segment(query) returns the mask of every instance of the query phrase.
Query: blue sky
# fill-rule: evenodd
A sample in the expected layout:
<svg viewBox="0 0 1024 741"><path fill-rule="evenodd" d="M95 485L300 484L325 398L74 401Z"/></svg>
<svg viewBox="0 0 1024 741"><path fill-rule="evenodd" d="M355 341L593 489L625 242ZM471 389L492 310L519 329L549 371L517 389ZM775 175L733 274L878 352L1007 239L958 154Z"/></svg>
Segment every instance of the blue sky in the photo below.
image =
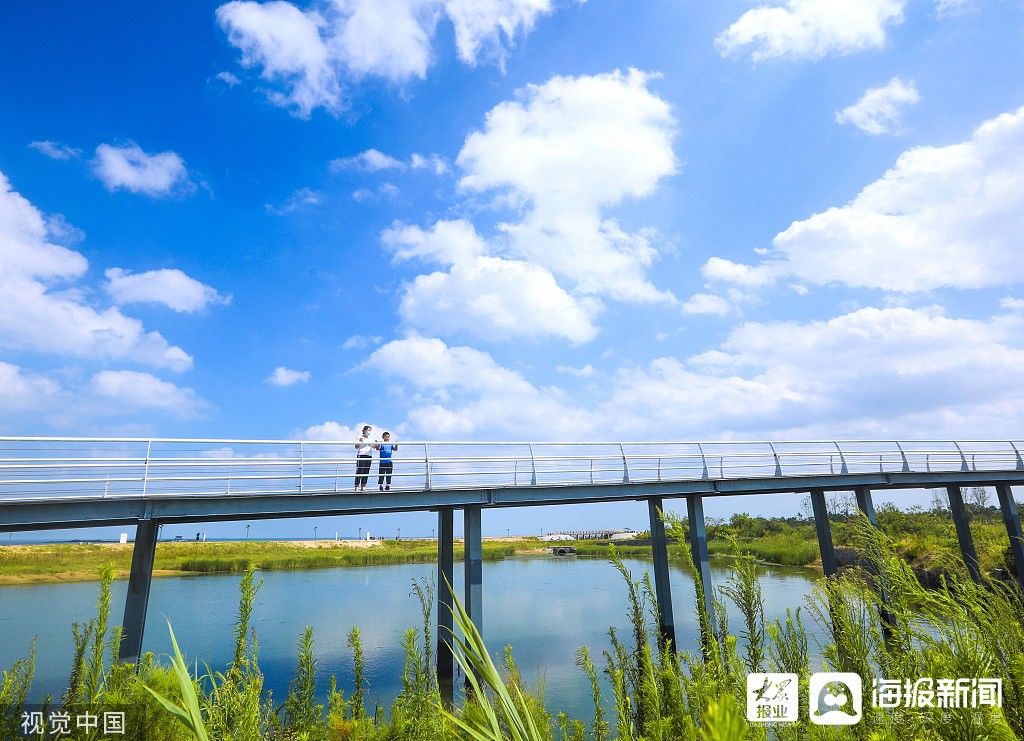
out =
<svg viewBox="0 0 1024 741"><path fill-rule="evenodd" d="M5 5L0 29L0 263L0 434L113 435L347 439L363 421L392 430L402 439L683 439L901 437L1019 437L1024 395L1024 6L1017 0L803 0L711 3L524 0L337 0L319 3L141 4ZM544 514L550 525L643 525L642 509L623 505ZM536 512L489 514L491 532L533 529ZM359 519L359 527L427 532L430 518ZM712 508L796 511L795 498ZM273 532L304 534L311 524L278 523ZM320 529L355 530L355 519ZM207 527L230 536L241 525Z"/></svg>

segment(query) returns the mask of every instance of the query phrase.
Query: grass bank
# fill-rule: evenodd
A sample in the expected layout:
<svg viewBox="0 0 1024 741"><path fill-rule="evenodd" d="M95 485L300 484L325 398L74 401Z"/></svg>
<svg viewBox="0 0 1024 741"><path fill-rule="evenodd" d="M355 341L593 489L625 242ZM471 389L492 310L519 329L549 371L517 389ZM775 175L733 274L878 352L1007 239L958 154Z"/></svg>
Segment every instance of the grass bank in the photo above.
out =
<svg viewBox="0 0 1024 741"><path fill-rule="evenodd" d="M418 563L436 561L436 542L425 540L383 541L320 541L315 543L304 541L160 542L157 546L154 571L156 576L221 573L241 573L251 561L259 570L279 570ZM101 566L110 564L114 568L115 578L128 578L133 544L78 544L62 543L0 547L0 585L95 580ZM484 540L482 556L490 561L539 548L537 539L503 539ZM462 558L461 542L456 541L456 558Z"/></svg>
<svg viewBox="0 0 1024 741"><path fill-rule="evenodd" d="M712 556L748 554L765 563L793 566L812 566L821 565L815 528L812 520L795 517L755 517L740 512L726 521L707 521L708 550ZM954 570L961 567L959 547L950 513L942 510L920 510L902 511L892 507L881 507L877 513L880 526L892 542L895 552L913 568L933 572ZM970 526L982 569L988 573L1012 569L1005 527L997 508L969 505ZM850 549L854 544L854 534L859 517L853 509L847 513L835 514L830 517L834 543L838 549ZM578 554L608 557L608 542L576 541ZM622 556L643 556L650 553L650 545L631 545L618 543L616 547ZM685 543L677 542L669 544L670 555L684 557Z"/></svg>

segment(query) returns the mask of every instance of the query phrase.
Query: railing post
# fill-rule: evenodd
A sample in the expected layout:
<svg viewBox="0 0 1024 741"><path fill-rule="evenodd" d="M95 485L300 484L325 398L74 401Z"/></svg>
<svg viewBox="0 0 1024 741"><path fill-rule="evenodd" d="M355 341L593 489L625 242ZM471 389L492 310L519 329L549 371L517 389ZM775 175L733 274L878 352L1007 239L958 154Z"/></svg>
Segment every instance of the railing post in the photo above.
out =
<svg viewBox="0 0 1024 741"><path fill-rule="evenodd" d="M140 658L150 590L157 537L159 525L156 520L146 519L138 522L133 547L132 560L125 605L120 653L120 659L127 663L137 663Z"/></svg>
<svg viewBox="0 0 1024 741"><path fill-rule="evenodd" d="M710 478L707 460L703 447L699 442L697 445L700 454L702 465L702 479L708 479Z"/></svg>
<svg viewBox="0 0 1024 741"><path fill-rule="evenodd" d="M1024 470L1024 458L1023 458L1020 450L1014 442L1010 440L1010 444L1014 451L1016 459L1016 468L1019 470Z"/></svg>
<svg viewBox="0 0 1024 741"><path fill-rule="evenodd" d="M437 630L437 644L436 659L438 686L442 701L448 708L453 704L453 685L454 659L452 648L454 637L453 632L454 628L452 587L454 580L453 509L440 509L438 513L438 523Z"/></svg>
<svg viewBox="0 0 1024 741"><path fill-rule="evenodd" d="M429 457L429 445L426 443L423 444L424 449L425 481L425 489L429 491L432 487L432 483L431 478L432 478L431 463Z"/></svg>
<svg viewBox="0 0 1024 741"><path fill-rule="evenodd" d="M1024 544L1017 504L1013 496L1011 484L1005 482L996 484L997 496L1010 543L1010 548L1013 559L1017 580L1021 587L1024 588Z"/></svg>
<svg viewBox="0 0 1024 741"><path fill-rule="evenodd" d="M670 645L674 651L676 643L666 536L663 518L663 504L661 498L653 498L648 500L651 540L655 578L655 589L658 609L659 629L662 642Z"/></svg>
<svg viewBox="0 0 1024 741"><path fill-rule="evenodd" d="M709 651L711 641L715 641L715 616L713 600L713 589L705 524L701 495L686 495L688 523L688 536L692 559L697 573L700 579L702 588L703 605L698 605L698 609L702 609L707 618L708 628L711 634L701 636L705 654Z"/></svg>
<svg viewBox="0 0 1024 741"><path fill-rule="evenodd" d="M621 456L623 461L624 471L623 479L623 483L629 483L630 479L627 459L623 444L620 442L619 447Z"/></svg>
<svg viewBox="0 0 1024 741"><path fill-rule="evenodd" d="M849 472L848 466L846 461L845 456L840 445L838 441L833 442L837 450L841 461L841 465L840 474L848 474Z"/></svg>
<svg viewBox="0 0 1024 741"><path fill-rule="evenodd" d="M908 459L902 445L899 441L894 441L900 453L902 461L902 472L907 473L911 471Z"/></svg>
<svg viewBox="0 0 1024 741"><path fill-rule="evenodd" d="M482 553L481 508L478 504L464 507L464 605L467 613L479 632L483 635L482 592Z"/></svg>
<svg viewBox="0 0 1024 741"><path fill-rule="evenodd" d="M810 494L823 570L826 577L830 577L836 574L838 569L827 510L824 491L820 489L811 489Z"/></svg>
<svg viewBox="0 0 1024 741"><path fill-rule="evenodd" d="M958 442L954 441L953 443L957 449L962 461L961 468L961 472L966 472L970 470L967 460L962 448Z"/></svg>
<svg viewBox="0 0 1024 741"><path fill-rule="evenodd" d="M145 497L147 493L148 485L148 474L149 470L152 440L148 440L147 443L147 447L144 468L144 474L142 492L142 496Z"/></svg>
<svg viewBox="0 0 1024 741"><path fill-rule="evenodd" d="M304 494L304 466L303 443L299 441L299 463L298 467L299 475L299 493Z"/></svg>
<svg viewBox="0 0 1024 741"><path fill-rule="evenodd" d="M977 583L982 583L982 577L970 527L968 516L959 485L949 485L947 489L951 512L953 519L963 560L972 579Z"/></svg>
<svg viewBox="0 0 1024 741"><path fill-rule="evenodd" d="M781 477L782 475L781 461L778 453L773 442L769 442L770 447L774 458L775 464L775 476Z"/></svg>
<svg viewBox="0 0 1024 741"><path fill-rule="evenodd" d="M529 444L529 449L531 461L531 467L532 471L531 476L531 485L536 486L537 484L537 471L536 460L534 452L534 448L532 443Z"/></svg>

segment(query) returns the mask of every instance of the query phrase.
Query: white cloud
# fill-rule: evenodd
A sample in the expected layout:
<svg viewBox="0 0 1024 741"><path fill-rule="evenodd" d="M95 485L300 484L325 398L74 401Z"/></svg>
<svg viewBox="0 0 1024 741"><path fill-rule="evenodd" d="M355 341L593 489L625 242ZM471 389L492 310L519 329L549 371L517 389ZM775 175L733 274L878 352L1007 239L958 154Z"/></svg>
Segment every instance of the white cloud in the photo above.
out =
<svg viewBox="0 0 1024 741"><path fill-rule="evenodd" d="M708 315L725 316L731 313L732 308L729 302L723 298L717 295L705 293L698 293L693 295L682 304L683 313L695 315Z"/></svg>
<svg viewBox="0 0 1024 741"><path fill-rule="evenodd" d="M384 340L381 336L373 336L353 335L347 339L342 345L342 349L348 350L355 349L360 349L379 344Z"/></svg>
<svg viewBox="0 0 1024 741"><path fill-rule="evenodd" d="M48 140L34 141L29 144L31 148L35 149L49 158L63 161L73 159L77 159L81 154L81 150Z"/></svg>
<svg viewBox="0 0 1024 741"><path fill-rule="evenodd" d="M488 354L469 347L450 347L440 340L414 337L388 343L374 352L365 362L363 367L401 380L418 391L423 401L412 409L404 426L422 438L454 438L500 432L535 439L541 437L571 439L587 426L587 413L571 408L560 401L556 393L534 387L520 374L502 367Z"/></svg>
<svg viewBox="0 0 1024 741"><path fill-rule="evenodd" d="M435 175L445 175L449 170L449 164L444 158L435 153L425 156L414 152L410 157L409 165L413 169L431 169Z"/></svg>
<svg viewBox="0 0 1024 741"><path fill-rule="evenodd" d="M335 172L348 169L354 169L375 172L383 170L401 170L406 167L405 163L378 150L372 148L350 157L333 159L329 165L330 169Z"/></svg>
<svg viewBox="0 0 1024 741"><path fill-rule="evenodd" d="M399 83L414 79L424 79L435 55L433 44L437 24L444 15L454 24L458 56L464 63L475 64L481 57L502 63L518 35L530 32L538 16L551 10L550 0L330 0L306 11L281 0L263 3L235 0L219 7L216 15L231 44L241 50L243 66L260 68L262 78L284 89L268 91L270 101L306 119L319 106L334 114L343 108L343 81L375 76Z"/></svg>
<svg viewBox="0 0 1024 741"><path fill-rule="evenodd" d="M1024 311L1024 299L1009 297L1005 297L1000 300L1000 307L1012 311Z"/></svg>
<svg viewBox="0 0 1024 741"><path fill-rule="evenodd" d="M301 382L308 382L311 377L310 371L303 371L295 370L284 367L277 367L270 376L266 379L269 384L281 387L286 387L294 385Z"/></svg>
<svg viewBox="0 0 1024 741"><path fill-rule="evenodd" d="M322 194L308 187L304 187L297 190L283 202L279 205L267 203L263 206L268 213L279 216L287 215L311 206L319 205L322 201Z"/></svg>
<svg viewBox="0 0 1024 741"><path fill-rule="evenodd" d="M399 196L401 193L400 189L392 183L385 182L374 189L366 188L361 188L352 192L352 198L359 203L369 202L382 199L393 199Z"/></svg>
<svg viewBox="0 0 1024 741"><path fill-rule="evenodd" d="M242 66L261 68L261 76L265 81L283 85L287 92L270 91L266 94L273 104L292 110L298 117L308 118L314 109L321 106L330 112L338 112L341 107L341 88L327 47L321 37L321 28L327 24L319 13L312 11L305 13L290 3L281 1L263 3L234 1L219 7L216 12L218 23L227 34L230 43L242 51Z"/></svg>
<svg viewBox="0 0 1024 741"><path fill-rule="evenodd" d="M192 358L180 348L169 344L160 333L146 331L140 321L126 316L116 308L94 309L82 288L59 283L81 279L87 271L87 261L80 253L54 243L43 215L26 199L11 188L6 176L0 172L0 293L4 298L4 307L0 314L0 347L18 350L29 350L69 357L127 360L180 371L192 366Z"/></svg>
<svg viewBox="0 0 1024 741"><path fill-rule="evenodd" d="M159 269L134 274L120 268L110 268L105 271L106 282L105 289L117 305L140 303L160 303L179 313L197 313L212 305L229 304L232 296L219 294L214 288L197 281L178 269Z"/></svg>
<svg viewBox="0 0 1024 741"><path fill-rule="evenodd" d="M505 340L515 337L557 336L575 343L590 341L597 333L591 319L599 307L592 301L577 299L561 288L549 270L526 261L489 256L487 245L467 220L437 222L430 231L398 223L382 234L382 241L393 248L395 260L421 259L447 266L448 270L421 275L405 286L399 313L408 326L441 335L466 334L490 340Z"/></svg>
<svg viewBox="0 0 1024 741"><path fill-rule="evenodd" d="M798 59L819 59L832 54L842 55L885 46L887 27L901 23L906 0L788 0L782 5L762 5L747 11L715 40L723 56L737 55L748 49L754 62L783 57Z"/></svg>
<svg viewBox="0 0 1024 741"><path fill-rule="evenodd" d="M445 9L455 28L456 44L460 60L474 65L481 54L503 62L517 35L529 33L539 15L552 12L551 0L445 0Z"/></svg>
<svg viewBox="0 0 1024 741"><path fill-rule="evenodd" d="M536 338L547 336L561 337L575 344L592 340L598 331L591 321L598 307L592 302L578 300L560 287L551 273L542 267L524 261L493 257L476 257L471 260L457 263L447 272L440 271L416 277L406 288L400 304L400 315L407 324L431 333L443 335L466 334L489 340L505 340L517 337Z"/></svg>
<svg viewBox="0 0 1024 741"><path fill-rule="evenodd" d="M165 411L184 418L194 416L207 406L195 393L192 389L179 387L174 384L160 379L148 373L124 370L118 371L105 370L97 373L93 376L91 384L93 392L98 396L123 407L140 410L152 410Z"/></svg>
<svg viewBox="0 0 1024 741"><path fill-rule="evenodd" d="M593 376L596 371L590 363L578 368L564 365L557 365L556 370L557 372L582 378L587 378Z"/></svg>
<svg viewBox="0 0 1024 741"><path fill-rule="evenodd" d="M674 173L677 165L672 145L676 125L668 103L647 89L652 75L635 70L579 77L554 77L542 85L531 85L517 92L516 99L501 103L487 113L484 128L469 135L456 161L464 171L459 186L472 193L497 189L525 206L522 222L501 224L511 256L531 261L572 282L574 291L632 301L673 301L671 295L652 286L645 274L656 255L649 232L627 233L601 212L629 198L642 198L651 194L661 179Z"/></svg>
<svg viewBox="0 0 1024 741"><path fill-rule="evenodd" d="M417 226L395 222L392 227L384 231L381 236L382 242L394 249L394 258L397 262L417 258L445 265L450 265L485 255L488 250L486 243L477 233L473 225L467 220L460 219L451 221L437 221L428 232Z"/></svg>
<svg viewBox="0 0 1024 741"><path fill-rule="evenodd" d="M332 420L327 420L321 424L310 426L304 430L293 433L292 437L296 439L318 441L356 441L361 434L362 427L367 423L359 423L352 427L347 426ZM370 425L376 429L376 425Z"/></svg>
<svg viewBox="0 0 1024 741"><path fill-rule="evenodd" d="M190 192L195 186L189 181L185 163L179 155L171 151L149 155L135 143L122 146L102 144L96 148L96 157L93 163L93 170L108 190L113 191L122 188L134 193L139 193L151 196L163 196L176 192Z"/></svg>
<svg viewBox="0 0 1024 741"><path fill-rule="evenodd" d="M886 86L868 89L856 103L836 113L836 121L841 124L849 123L866 133L872 135L879 135L897 132L902 128L902 112L905 107L915 104L919 101L919 95L913 81L905 82L894 76Z"/></svg>
<svg viewBox="0 0 1024 741"><path fill-rule="evenodd" d="M0 406L6 411L36 409L46 405L56 397L60 390L59 384L51 379L44 376L28 372L18 366L0 360Z"/></svg>
<svg viewBox="0 0 1024 741"><path fill-rule="evenodd" d="M794 439L881 437L888 438L1003 437L1015 435L1024 406L1024 389L1018 381L1024 371L1024 317L1009 314L981 320L949 317L939 306L920 308L865 308L821 322L747 322L733 329L720 346L688 358L662 357L643 365L618 368L608 391L590 401L557 388L534 386L520 373L498 365L490 355L468 347L452 347L436 339L412 338L387 343L370 356L363 368L400 380L412 389L404 427L419 436L554 439L742 439L776 437Z"/></svg>
<svg viewBox="0 0 1024 741"><path fill-rule="evenodd" d="M231 87L241 84L241 80L234 74L228 71L223 71L215 74L215 79L219 80L227 85Z"/></svg>
<svg viewBox="0 0 1024 741"><path fill-rule="evenodd" d="M978 4L975 0L935 0L936 15L941 18L963 15L975 9Z"/></svg>
<svg viewBox="0 0 1024 741"><path fill-rule="evenodd" d="M906 151L883 177L864 188L848 205L832 208L795 223L773 239L774 250L757 266L744 266L714 257L704 268L705 277L747 285L766 284L785 277L812 284L837 283L907 293L951 287L969 290L1024 282L1024 260L1020 260L1020 246L1024 241L1024 107L982 123L967 141L943 147L919 147Z"/></svg>

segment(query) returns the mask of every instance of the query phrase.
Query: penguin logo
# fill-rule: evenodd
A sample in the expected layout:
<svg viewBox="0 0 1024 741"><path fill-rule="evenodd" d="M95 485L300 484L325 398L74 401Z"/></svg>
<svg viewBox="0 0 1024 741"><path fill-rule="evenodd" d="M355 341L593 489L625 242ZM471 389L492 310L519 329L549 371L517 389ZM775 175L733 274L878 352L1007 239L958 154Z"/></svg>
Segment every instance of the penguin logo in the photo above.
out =
<svg viewBox="0 0 1024 741"><path fill-rule="evenodd" d="M810 719L813 723L820 725L853 725L860 721L862 716L862 679L857 673L817 673L812 675L809 683Z"/></svg>

